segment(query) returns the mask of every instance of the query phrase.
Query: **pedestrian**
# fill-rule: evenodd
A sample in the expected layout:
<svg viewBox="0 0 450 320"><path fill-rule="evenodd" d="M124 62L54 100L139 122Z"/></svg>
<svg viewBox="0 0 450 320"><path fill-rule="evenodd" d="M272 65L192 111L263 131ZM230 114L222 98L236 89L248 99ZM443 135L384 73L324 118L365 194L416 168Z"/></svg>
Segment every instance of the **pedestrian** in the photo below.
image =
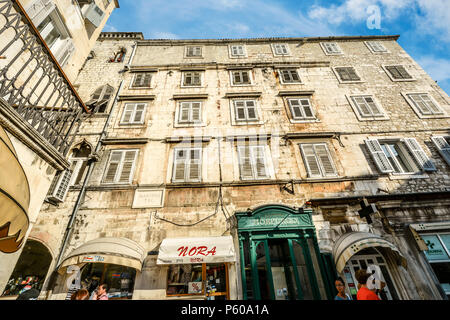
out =
<svg viewBox="0 0 450 320"><path fill-rule="evenodd" d="M345 285L344 281L340 276L335 282L335 286L338 292L334 300L352 300L351 296L345 292Z"/></svg>
<svg viewBox="0 0 450 320"><path fill-rule="evenodd" d="M88 290L84 289L79 289L81 290L78 290L74 293L72 295L70 300L89 300L89 294Z"/></svg>
<svg viewBox="0 0 450 320"><path fill-rule="evenodd" d="M376 293L368 288L367 285L367 281L371 275L371 274L367 273L367 269L361 269L356 271L355 276L359 284L359 286L358 284L359 289L357 293L357 300L380 300L380 299Z"/></svg>
<svg viewBox="0 0 450 320"><path fill-rule="evenodd" d="M107 293L108 289L109 289L107 284L101 284L95 291L95 293L92 300L108 300L108 295Z"/></svg>

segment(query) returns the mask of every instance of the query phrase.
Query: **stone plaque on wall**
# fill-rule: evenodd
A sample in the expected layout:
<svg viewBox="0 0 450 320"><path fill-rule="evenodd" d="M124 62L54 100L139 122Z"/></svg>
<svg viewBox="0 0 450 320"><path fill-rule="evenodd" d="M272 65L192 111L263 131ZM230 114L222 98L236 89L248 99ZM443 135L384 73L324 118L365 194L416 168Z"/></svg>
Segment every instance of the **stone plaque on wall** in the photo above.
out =
<svg viewBox="0 0 450 320"><path fill-rule="evenodd" d="M164 199L164 189L150 189L137 189L135 192L132 208L158 208L163 207Z"/></svg>

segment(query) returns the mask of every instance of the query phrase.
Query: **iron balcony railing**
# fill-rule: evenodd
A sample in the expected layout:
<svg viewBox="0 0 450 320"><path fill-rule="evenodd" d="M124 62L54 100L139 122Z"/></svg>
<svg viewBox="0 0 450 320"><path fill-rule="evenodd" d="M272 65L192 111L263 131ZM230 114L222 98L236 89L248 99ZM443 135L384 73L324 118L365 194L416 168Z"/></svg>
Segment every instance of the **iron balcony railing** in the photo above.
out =
<svg viewBox="0 0 450 320"><path fill-rule="evenodd" d="M0 95L7 103L60 153L66 157L84 115L89 112L44 41L18 1L14 0L0 0Z"/></svg>

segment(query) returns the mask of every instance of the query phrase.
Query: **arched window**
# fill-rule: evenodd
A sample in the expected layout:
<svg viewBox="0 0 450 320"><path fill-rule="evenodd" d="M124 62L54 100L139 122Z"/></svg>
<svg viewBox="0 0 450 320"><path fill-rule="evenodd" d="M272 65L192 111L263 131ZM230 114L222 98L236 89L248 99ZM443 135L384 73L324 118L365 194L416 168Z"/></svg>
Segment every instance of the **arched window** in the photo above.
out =
<svg viewBox="0 0 450 320"><path fill-rule="evenodd" d="M92 108L94 113L105 113L107 109L108 104L114 92L114 88L109 85L104 85L94 90L96 91L92 94L91 99L85 104Z"/></svg>
<svg viewBox="0 0 450 320"><path fill-rule="evenodd" d="M72 154L70 158L72 175L69 185L78 185L83 183L87 170L86 171L89 158L92 152L90 145L84 141L73 149Z"/></svg>

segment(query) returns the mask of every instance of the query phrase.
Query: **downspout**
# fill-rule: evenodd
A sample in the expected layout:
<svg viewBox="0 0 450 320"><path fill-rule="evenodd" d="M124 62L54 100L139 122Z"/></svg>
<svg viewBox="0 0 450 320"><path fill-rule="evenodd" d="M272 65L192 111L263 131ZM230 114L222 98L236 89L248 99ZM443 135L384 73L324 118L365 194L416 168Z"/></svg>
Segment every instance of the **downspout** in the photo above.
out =
<svg viewBox="0 0 450 320"><path fill-rule="evenodd" d="M64 238L57 261L55 267L55 272L56 272L60 264L65 250L68 242L72 234L73 230L73 225L76 217L85 195L87 185L93 171L95 162L91 161L88 165L88 171L84 180L69 221L68 225L66 229ZM113 112L117 104L118 98L123 86L123 79L120 84L119 88L117 92L112 106L107 119L104 126L95 150L94 154L97 154L100 150L102 146L102 143L106 135L109 124L110 124Z"/></svg>
<svg viewBox="0 0 450 320"><path fill-rule="evenodd" d="M130 58L128 62L124 67L126 70L129 70L135 55L137 47L137 41L135 41L133 46L133 50L131 54Z"/></svg>

